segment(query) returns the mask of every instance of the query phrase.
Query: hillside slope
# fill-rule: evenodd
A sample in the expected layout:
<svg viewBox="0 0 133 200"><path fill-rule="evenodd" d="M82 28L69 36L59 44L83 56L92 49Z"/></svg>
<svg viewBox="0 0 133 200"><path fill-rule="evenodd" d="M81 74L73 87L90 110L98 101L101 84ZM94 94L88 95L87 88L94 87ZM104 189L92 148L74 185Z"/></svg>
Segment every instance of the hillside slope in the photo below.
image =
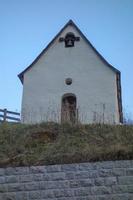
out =
<svg viewBox="0 0 133 200"><path fill-rule="evenodd" d="M28 125L16 124L4 123L0 125L0 167L7 166L42 165L53 164L72 163L94 161L110 160L133 159L133 126L121 125L98 125L100 124L92 125L85 125L71 126L67 124L61 125L54 123L44 123L36 125Z"/></svg>

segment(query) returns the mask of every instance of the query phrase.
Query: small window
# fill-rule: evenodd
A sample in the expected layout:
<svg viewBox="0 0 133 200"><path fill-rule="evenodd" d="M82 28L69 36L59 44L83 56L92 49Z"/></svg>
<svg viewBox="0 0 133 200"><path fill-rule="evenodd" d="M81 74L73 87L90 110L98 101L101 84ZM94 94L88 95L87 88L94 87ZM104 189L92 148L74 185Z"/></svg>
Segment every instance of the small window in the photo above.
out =
<svg viewBox="0 0 133 200"><path fill-rule="evenodd" d="M67 85L71 85L72 83L72 79L70 78L66 78L65 82Z"/></svg>
<svg viewBox="0 0 133 200"><path fill-rule="evenodd" d="M74 46L75 38L74 34L72 33L67 33L65 37L65 47L73 47Z"/></svg>

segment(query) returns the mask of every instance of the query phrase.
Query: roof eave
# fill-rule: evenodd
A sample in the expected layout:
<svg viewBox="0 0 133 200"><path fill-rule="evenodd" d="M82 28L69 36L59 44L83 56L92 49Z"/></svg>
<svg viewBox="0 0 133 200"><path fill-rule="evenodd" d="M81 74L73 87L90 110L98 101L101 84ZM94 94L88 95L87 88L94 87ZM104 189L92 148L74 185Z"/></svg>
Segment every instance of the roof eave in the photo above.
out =
<svg viewBox="0 0 133 200"><path fill-rule="evenodd" d="M22 84L23 84L23 73L22 71L19 75L18 73L18 76Z"/></svg>

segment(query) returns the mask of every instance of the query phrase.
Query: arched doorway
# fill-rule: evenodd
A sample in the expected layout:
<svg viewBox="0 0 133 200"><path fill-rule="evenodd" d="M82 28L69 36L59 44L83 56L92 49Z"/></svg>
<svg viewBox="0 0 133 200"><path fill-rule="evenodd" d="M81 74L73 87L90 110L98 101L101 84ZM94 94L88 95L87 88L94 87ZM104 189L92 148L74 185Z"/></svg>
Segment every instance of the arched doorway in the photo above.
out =
<svg viewBox="0 0 133 200"><path fill-rule="evenodd" d="M64 94L62 98L61 114L61 122L63 123L67 122L68 123L72 123L72 124L76 122L76 104L77 104L76 100L76 96L74 94L68 93L69 94Z"/></svg>

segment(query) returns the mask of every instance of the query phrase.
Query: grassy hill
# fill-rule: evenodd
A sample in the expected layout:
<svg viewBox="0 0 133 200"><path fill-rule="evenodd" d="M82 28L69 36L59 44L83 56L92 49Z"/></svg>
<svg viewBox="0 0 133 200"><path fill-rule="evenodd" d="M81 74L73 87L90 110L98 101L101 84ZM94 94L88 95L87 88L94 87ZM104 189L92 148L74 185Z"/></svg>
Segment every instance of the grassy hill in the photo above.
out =
<svg viewBox="0 0 133 200"><path fill-rule="evenodd" d="M0 167L7 166L39 165L46 164L52 164L71 163L80 162L95 161L110 160L129 159L133 159L133 125L103 125L95 124L89 125L82 125L72 126L67 124L61 125L54 123L44 123L36 125L26 125L18 124L4 123L0 125Z"/></svg>

